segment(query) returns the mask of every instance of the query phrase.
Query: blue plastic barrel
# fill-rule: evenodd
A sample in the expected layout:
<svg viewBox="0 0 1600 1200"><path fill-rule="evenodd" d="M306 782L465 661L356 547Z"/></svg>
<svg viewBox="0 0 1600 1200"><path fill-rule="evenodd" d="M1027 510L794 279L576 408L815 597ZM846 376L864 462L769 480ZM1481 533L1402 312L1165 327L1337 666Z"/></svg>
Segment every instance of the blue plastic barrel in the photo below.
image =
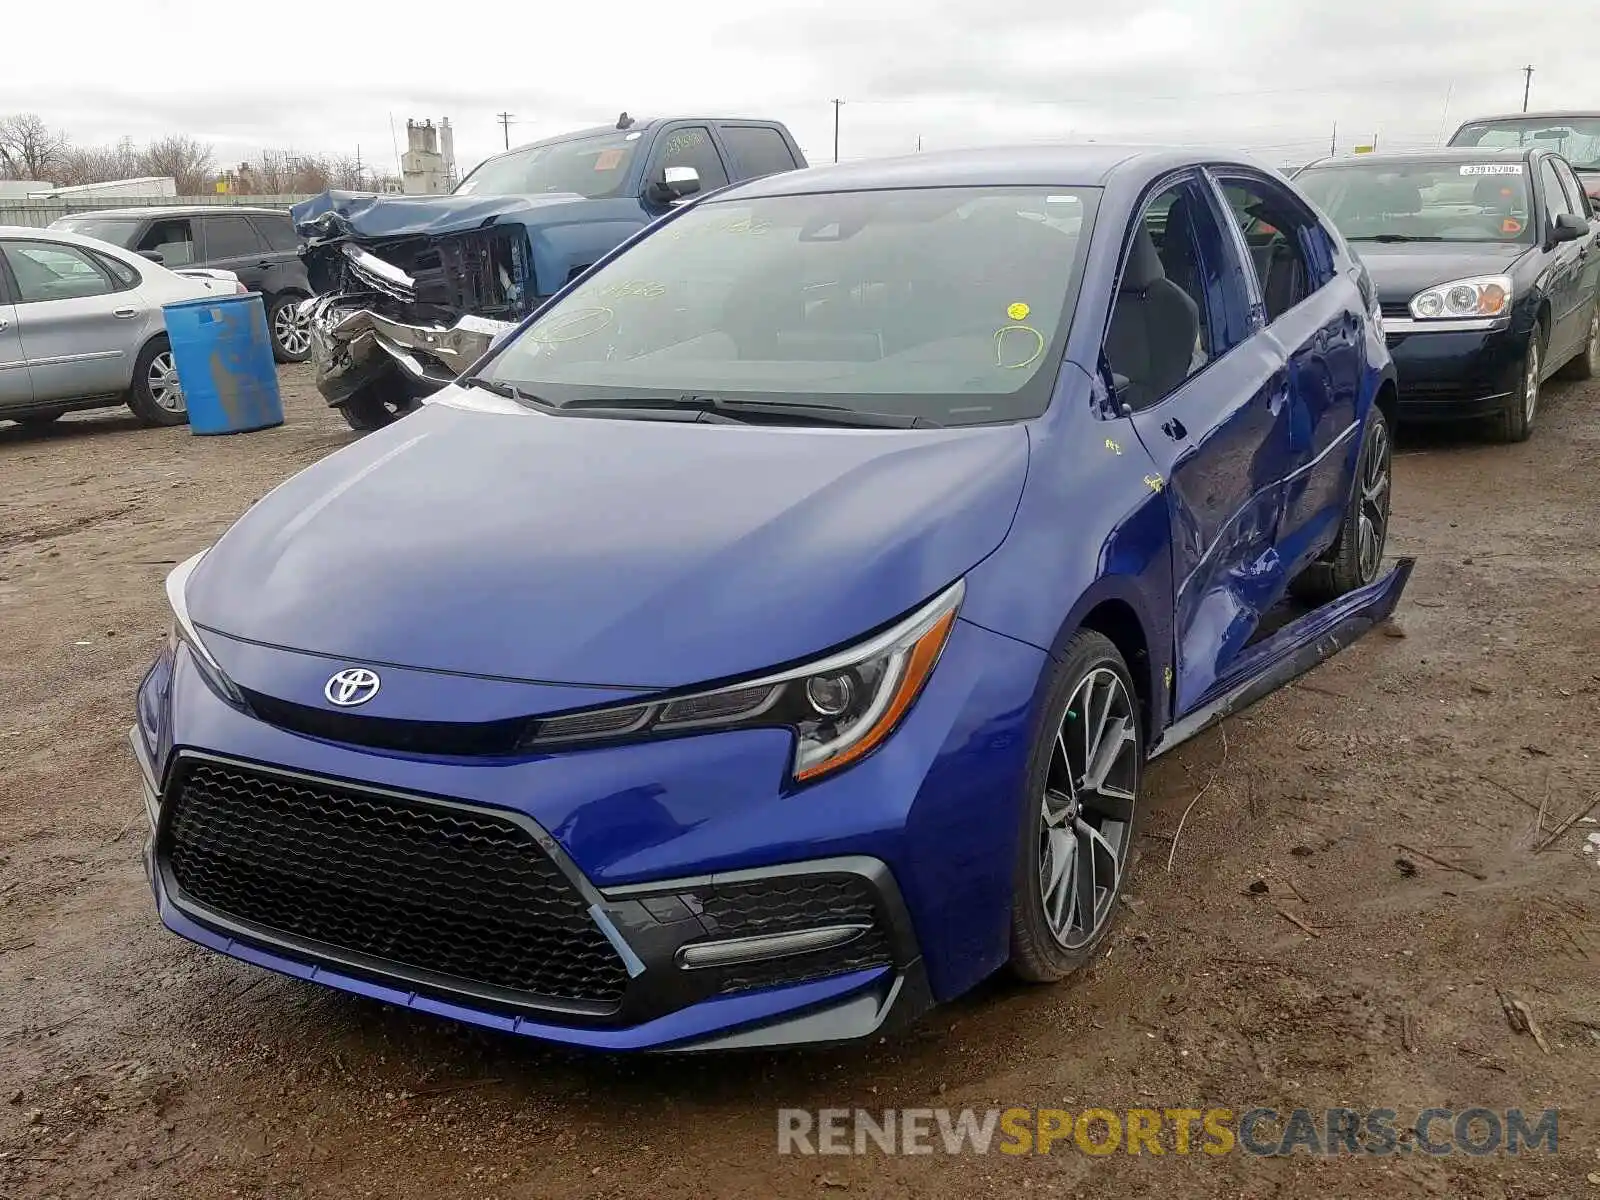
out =
<svg viewBox="0 0 1600 1200"><path fill-rule="evenodd" d="M281 425L284 419L275 363L262 298L256 293L197 298L163 306L166 328L180 385L186 401L191 432L198 435L236 433Z"/></svg>

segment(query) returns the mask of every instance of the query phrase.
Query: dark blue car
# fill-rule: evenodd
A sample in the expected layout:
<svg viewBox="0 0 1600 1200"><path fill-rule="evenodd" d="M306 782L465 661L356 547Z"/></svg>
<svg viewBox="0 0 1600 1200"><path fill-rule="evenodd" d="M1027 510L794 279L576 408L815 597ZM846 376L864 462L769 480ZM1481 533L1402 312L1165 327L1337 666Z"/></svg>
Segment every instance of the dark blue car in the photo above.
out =
<svg viewBox="0 0 1600 1200"><path fill-rule="evenodd" d="M1087 147L941 155L776 175L687 203L571 285L418 412L290 478L169 579L173 636L140 688L134 742L154 831L147 860L162 921L185 938L271 969L416 1009L588 1048L706 1049L862 1038L958 995L1005 965L1029 980L1055 981L1089 960L1111 925L1138 823L1145 762L1332 653L1393 610L1411 564L1383 571L1395 383L1370 284L1341 239L1280 176L1231 157Z"/></svg>

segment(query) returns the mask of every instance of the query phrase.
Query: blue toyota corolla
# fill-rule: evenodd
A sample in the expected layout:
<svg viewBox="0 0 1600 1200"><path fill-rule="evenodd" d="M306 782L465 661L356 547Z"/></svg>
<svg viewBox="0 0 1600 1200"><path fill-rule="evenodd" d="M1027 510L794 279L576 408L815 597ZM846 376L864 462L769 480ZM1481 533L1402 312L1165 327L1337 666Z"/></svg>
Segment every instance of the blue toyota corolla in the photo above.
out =
<svg viewBox="0 0 1600 1200"><path fill-rule="evenodd" d="M1110 927L1139 819L1145 762L1332 653L1393 610L1411 563L1384 564L1395 382L1370 281L1336 232L1281 176L1226 156L1086 146L922 157L774 176L687 203L589 270L419 412L290 478L168 578L172 637L140 688L133 737L153 828L146 859L162 921L198 944L307 980L491 1027L594 1048L686 1050L860 1039L957 995L1006 964L1027 980L1055 981L1089 959Z"/></svg>

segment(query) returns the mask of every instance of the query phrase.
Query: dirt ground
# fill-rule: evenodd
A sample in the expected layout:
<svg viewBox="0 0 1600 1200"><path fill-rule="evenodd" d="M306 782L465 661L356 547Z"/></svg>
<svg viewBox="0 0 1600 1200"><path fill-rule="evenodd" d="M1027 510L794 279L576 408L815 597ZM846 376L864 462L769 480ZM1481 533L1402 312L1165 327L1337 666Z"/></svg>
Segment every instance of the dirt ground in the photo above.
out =
<svg viewBox="0 0 1600 1200"><path fill-rule="evenodd" d="M73 417L43 436L0 423L0 1197L459 1197L1010 1196L1022 1191L1078 1197L1600 1197L1600 856L1581 851L1595 824L1578 824L1543 853L1534 847L1600 789L1600 613L1600 385L1553 385L1534 440L1508 448L1453 435L1408 438L1396 465L1393 552L1419 558L1396 623L1153 767L1146 834L1119 929L1096 967L1050 990L995 982L887 1043L816 1053L685 1060L579 1056L346 997L203 952L160 929L138 861L144 821L126 737L135 686L166 631L161 577L290 472L353 438L317 400L304 370L289 370L284 428L226 439L140 429L119 412ZM1088 1157L1065 1143L1049 1156L808 1157L776 1154L777 1107L1150 1107L1561 1108L1559 1153L1517 1157ZM1498 992L1525 1001L1548 1050L1509 1025Z"/></svg>

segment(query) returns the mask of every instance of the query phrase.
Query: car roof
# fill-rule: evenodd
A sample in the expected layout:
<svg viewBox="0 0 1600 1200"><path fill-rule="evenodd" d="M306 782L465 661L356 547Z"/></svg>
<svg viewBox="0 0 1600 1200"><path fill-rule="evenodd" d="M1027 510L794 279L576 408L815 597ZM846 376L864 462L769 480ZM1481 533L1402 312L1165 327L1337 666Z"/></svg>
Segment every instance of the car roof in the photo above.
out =
<svg viewBox="0 0 1600 1200"><path fill-rule="evenodd" d="M66 219L86 217L101 218L131 218L212 215L278 215L288 218L288 208L280 209L262 206L222 205L200 205L196 206L138 206L77 211L65 214Z"/></svg>
<svg viewBox="0 0 1600 1200"><path fill-rule="evenodd" d="M1457 162L1513 163L1525 161L1535 154L1545 152L1541 147L1480 148L1464 147L1439 147L1431 149L1367 153L1314 160L1301 169L1358 167L1376 162L1387 164Z"/></svg>
<svg viewBox="0 0 1600 1200"><path fill-rule="evenodd" d="M1074 145L1030 145L928 153L817 167L769 175L740 185L723 194L740 197L917 187L966 186L1105 186L1114 177L1125 173L1150 177L1197 164L1233 165L1278 174L1247 156L1225 150L1098 144Z"/></svg>
<svg viewBox="0 0 1600 1200"><path fill-rule="evenodd" d="M614 124L588 127L521 144L493 155L483 161L488 162L532 148L607 134L643 133L663 124L681 122L726 125L756 125L780 127L782 123L775 119L743 116L701 116L634 118L625 129L620 129Z"/></svg>
<svg viewBox="0 0 1600 1200"><path fill-rule="evenodd" d="M1473 125L1497 122L1530 122L1579 118L1590 119L1600 119L1600 110L1552 110L1537 112L1521 112L1472 117L1463 121L1458 129Z"/></svg>

